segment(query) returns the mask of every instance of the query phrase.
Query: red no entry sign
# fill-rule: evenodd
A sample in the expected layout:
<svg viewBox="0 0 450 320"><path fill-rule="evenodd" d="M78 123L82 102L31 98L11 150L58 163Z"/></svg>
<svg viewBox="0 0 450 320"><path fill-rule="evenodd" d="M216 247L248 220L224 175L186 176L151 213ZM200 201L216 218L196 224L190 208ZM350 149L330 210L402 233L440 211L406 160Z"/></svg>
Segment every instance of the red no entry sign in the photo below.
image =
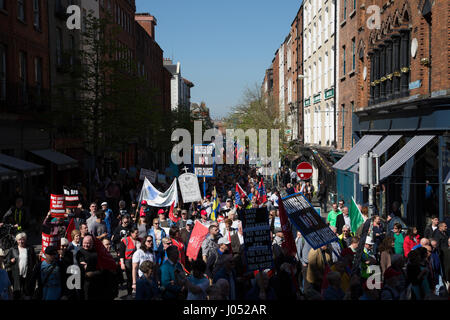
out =
<svg viewBox="0 0 450 320"><path fill-rule="evenodd" d="M311 178L313 171L312 165L311 164L306 162L301 162L297 167L296 171L299 178L303 180L307 180Z"/></svg>

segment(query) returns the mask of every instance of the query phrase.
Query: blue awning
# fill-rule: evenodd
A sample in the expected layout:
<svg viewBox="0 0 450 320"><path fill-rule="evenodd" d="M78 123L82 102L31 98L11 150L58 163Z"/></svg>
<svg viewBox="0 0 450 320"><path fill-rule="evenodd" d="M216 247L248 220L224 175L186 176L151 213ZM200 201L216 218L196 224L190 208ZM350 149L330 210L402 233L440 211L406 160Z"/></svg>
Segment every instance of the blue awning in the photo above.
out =
<svg viewBox="0 0 450 320"><path fill-rule="evenodd" d="M1 165L7 168L12 169L19 171L21 171L24 175L24 177L28 177L33 176L40 175L44 174L44 167L27 161L10 156L4 154L0 154L0 165Z"/></svg>
<svg viewBox="0 0 450 320"><path fill-rule="evenodd" d="M364 135L352 149L341 159L337 163L333 165L333 168L341 170L347 170L358 162L360 157L364 154L371 150L382 137L381 135Z"/></svg>
<svg viewBox="0 0 450 320"><path fill-rule="evenodd" d="M39 150L29 151L32 153L38 156L39 157L49 161L57 165L58 170L64 170L74 168L78 166L78 161L66 155L56 151L49 149L45 149L43 150Z"/></svg>
<svg viewBox="0 0 450 320"><path fill-rule="evenodd" d="M434 135L421 135L414 137L401 149L383 165L380 169L380 181L386 178L392 174L413 156L428 143L436 136Z"/></svg>

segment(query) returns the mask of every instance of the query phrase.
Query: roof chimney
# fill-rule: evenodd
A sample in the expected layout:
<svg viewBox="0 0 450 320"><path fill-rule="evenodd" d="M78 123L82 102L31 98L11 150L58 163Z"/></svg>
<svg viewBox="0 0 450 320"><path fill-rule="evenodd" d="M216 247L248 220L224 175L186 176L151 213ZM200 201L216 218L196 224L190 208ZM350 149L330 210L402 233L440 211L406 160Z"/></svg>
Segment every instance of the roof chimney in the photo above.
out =
<svg viewBox="0 0 450 320"><path fill-rule="evenodd" d="M135 21L136 21L144 28L147 33L152 39L156 41L155 36L155 26L157 25L157 21L155 17L148 13L136 13L135 16Z"/></svg>

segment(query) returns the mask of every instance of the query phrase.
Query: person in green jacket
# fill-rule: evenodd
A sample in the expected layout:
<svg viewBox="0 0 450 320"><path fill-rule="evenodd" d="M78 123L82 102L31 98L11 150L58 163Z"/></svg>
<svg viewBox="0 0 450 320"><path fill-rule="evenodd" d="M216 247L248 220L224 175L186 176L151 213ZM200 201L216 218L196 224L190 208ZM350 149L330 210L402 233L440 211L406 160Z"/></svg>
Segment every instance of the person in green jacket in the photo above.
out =
<svg viewBox="0 0 450 320"><path fill-rule="evenodd" d="M394 250L395 254L403 255L404 253L403 245L404 241L404 236L402 232L402 225L399 223L395 223L394 226L393 230L394 232L394 240L395 238Z"/></svg>
<svg viewBox="0 0 450 320"><path fill-rule="evenodd" d="M338 207L336 203L333 203L332 207L334 208L328 213L327 219L327 223L328 222L330 226L335 227L336 227L336 222L338 214L339 215L343 213L338 209Z"/></svg>

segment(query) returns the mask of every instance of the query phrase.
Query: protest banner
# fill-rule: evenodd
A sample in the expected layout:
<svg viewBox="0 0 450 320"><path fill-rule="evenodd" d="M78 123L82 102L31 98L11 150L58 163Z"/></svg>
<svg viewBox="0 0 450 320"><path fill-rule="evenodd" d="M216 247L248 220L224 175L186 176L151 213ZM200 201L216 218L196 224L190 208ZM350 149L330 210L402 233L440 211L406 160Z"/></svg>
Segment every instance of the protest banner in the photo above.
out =
<svg viewBox="0 0 450 320"><path fill-rule="evenodd" d="M65 203L65 207L73 209L73 208L77 208L79 200L79 193L78 189L74 188L64 187Z"/></svg>
<svg viewBox="0 0 450 320"><path fill-rule="evenodd" d="M180 185L180 189L184 203L189 203L199 201L203 200L202 199L200 189L197 176L195 174L191 173L183 173L178 179L178 181Z"/></svg>
<svg viewBox="0 0 450 320"><path fill-rule="evenodd" d="M197 177L214 177L214 145L210 144L211 145L194 145L194 150L193 154L194 158L194 172Z"/></svg>
<svg viewBox="0 0 450 320"><path fill-rule="evenodd" d="M42 232L41 253L41 261L43 261L45 256L44 253L46 248L50 246L53 246L59 249L60 241L60 236L58 235L53 235Z"/></svg>
<svg viewBox="0 0 450 320"><path fill-rule="evenodd" d="M305 240L310 244L313 249L317 249L325 245L338 240L337 236L329 227L304 196L302 193L297 193L281 199L283 206L290 221L301 233Z"/></svg>
<svg viewBox="0 0 450 320"><path fill-rule="evenodd" d="M50 199L50 208L51 216L54 218L64 218L65 210L65 196L63 195L57 195L51 194Z"/></svg>
<svg viewBox="0 0 450 320"><path fill-rule="evenodd" d="M157 173L154 171L149 170L147 169L141 168L140 173L140 180L144 180L145 178L149 178L148 179L151 183L155 183L157 178Z"/></svg>
<svg viewBox="0 0 450 320"><path fill-rule="evenodd" d="M209 229L198 221L196 221L191 236L189 240L187 249L186 254L186 256L191 258L195 260L197 257L202 244L209 232Z"/></svg>
<svg viewBox="0 0 450 320"><path fill-rule="evenodd" d="M272 243L270 232L268 213L266 208L253 208L251 209L247 209L241 214L244 237L246 259L248 271L269 269L273 268Z"/></svg>

